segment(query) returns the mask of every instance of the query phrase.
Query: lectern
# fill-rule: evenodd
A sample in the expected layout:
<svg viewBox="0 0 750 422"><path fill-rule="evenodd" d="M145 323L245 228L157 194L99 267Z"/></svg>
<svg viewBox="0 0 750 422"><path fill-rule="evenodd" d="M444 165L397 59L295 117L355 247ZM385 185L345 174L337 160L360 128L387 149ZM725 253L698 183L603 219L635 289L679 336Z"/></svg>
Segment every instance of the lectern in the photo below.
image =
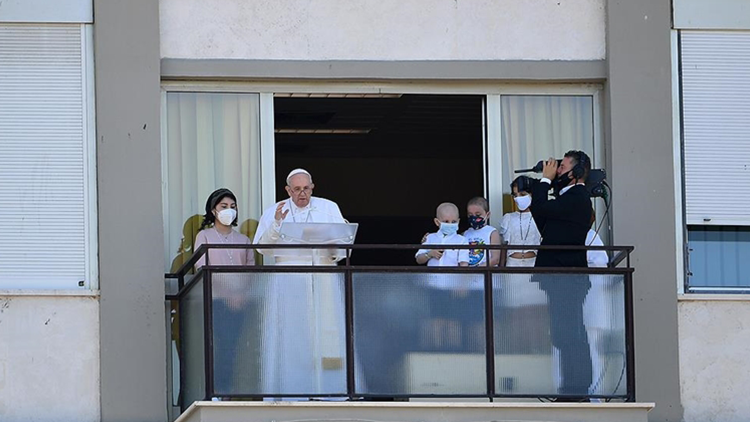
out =
<svg viewBox="0 0 750 422"><path fill-rule="evenodd" d="M320 244L328 244L332 245L341 244L353 244L358 227L357 223L304 223L291 222L282 224L278 244L297 244L301 245ZM297 265L331 265L340 260L345 258L347 251L343 249L280 249L272 249L272 254L276 259L276 264L293 263Z"/></svg>

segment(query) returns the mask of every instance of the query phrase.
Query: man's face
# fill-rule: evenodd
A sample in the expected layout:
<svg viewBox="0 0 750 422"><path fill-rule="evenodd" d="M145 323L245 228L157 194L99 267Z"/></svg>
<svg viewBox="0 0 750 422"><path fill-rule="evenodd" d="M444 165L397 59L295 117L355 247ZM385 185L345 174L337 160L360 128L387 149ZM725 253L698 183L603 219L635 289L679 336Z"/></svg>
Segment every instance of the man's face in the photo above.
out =
<svg viewBox="0 0 750 422"><path fill-rule="evenodd" d="M285 188L289 196L297 207L304 207L308 205L310 201L310 199L314 185L306 174L298 174L290 178L289 185Z"/></svg>
<svg viewBox="0 0 750 422"><path fill-rule="evenodd" d="M566 181L569 179L568 174L573 168L575 165L571 157L564 157L560 165L557 169L557 177L564 177Z"/></svg>

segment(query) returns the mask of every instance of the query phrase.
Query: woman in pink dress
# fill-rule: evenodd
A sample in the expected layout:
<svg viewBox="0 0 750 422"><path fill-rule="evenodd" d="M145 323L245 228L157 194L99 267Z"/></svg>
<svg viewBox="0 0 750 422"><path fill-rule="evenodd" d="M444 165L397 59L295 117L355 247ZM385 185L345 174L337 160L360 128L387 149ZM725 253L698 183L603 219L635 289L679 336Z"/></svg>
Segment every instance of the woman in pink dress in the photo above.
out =
<svg viewBox="0 0 750 422"><path fill-rule="evenodd" d="M254 303L250 300L250 273L227 273L213 272L212 277L212 312L214 340L214 395L219 396L240 392L243 377L238 377L235 362L238 355L247 351L238 350L238 341L243 332L243 325L250 315L256 311ZM237 203L235 195L228 189L222 188L213 192L207 199L201 230L197 235L194 245L196 251L202 244L217 244L244 245L252 243L248 237L236 231L233 227L237 226ZM205 253L196 263L196 269L206 266L243 266L254 265L254 253L252 248L244 249L209 249L207 265Z"/></svg>
<svg viewBox="0 0 750 422"><path fill-rule="evenodd" d="M251 244L249 238L233 229L238 220L237 213L236 196L228 189L222 188L213 192L206 201L206 210L201 227L201 231L197 234L194 246L194 251L203 244ZM210 249L208 255L210 265L254 265L254 258L253 249ZM196 269L206 265L205 255L196 262Z"/></svg>

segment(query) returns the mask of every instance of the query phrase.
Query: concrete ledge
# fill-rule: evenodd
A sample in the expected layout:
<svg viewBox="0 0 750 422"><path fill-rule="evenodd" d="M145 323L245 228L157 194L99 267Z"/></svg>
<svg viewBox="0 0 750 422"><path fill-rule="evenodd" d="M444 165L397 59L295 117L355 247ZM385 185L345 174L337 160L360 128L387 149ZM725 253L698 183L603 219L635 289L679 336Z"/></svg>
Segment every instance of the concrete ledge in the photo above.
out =
<svg viewBox="0 0 750 422"><path fill-rule="evenodd" d="M687 294L682 294L678 295L678 302L691 302L704 301L708 302L717 301L731 301L750 302L750 294L743 293L729 294L704 294L691 293Z"/></svg>
<svg viewBox="0 0 750 422"><path fill-rule="evenodd" d="M32 289L27 290L23 289L7 289L3 290L0 290L0 297L30 296L35 297L47 297L51 296L74 297L99 297L99 290L82 289L78 290L72 289L57 290L53 289L40 289L36 290Z"/></svg>
<svg viewBox="0 0 750 422"><path fill-rule="evenodd" d="M416 402L194 402L175 422L268 422L281 420L314 422L333 421L339 422L358 421L451 422L491 421L518 421L601 422L648 422L647 414L654 407L653 403L495 403Z"/></svg>
<svg viewBox="0 0 750 422"><path fill-rule="evenodd" d="M480 80L551 82L601 82L607 78L606 60L579 61L325 61L279 60L211 59L184 59L162 58L161 63L161 75L163 80L240 80L290 79L327 80Z"/></svg>

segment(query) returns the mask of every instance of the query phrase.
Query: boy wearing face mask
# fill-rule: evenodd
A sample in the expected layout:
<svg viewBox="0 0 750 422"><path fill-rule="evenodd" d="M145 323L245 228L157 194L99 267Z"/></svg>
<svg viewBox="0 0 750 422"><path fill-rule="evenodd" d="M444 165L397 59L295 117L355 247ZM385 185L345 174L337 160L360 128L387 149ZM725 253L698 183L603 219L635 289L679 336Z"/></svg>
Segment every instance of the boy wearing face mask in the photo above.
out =
<svg viewBox="0 0 750 422"><path fill-rule="evenodd" d="M486 250L480 247L484 245L500 245L500 235L496 228L489 224L490 213L488 201L482 197L475 197L468 202L467 207L468 220L470 227L463 234L470 245L476 245L478 249L471 249L469 252L469 266L488 266L488 261L485 256ZM489 266L497 266L500 261L500 251L490 249L489 254L490 257L489 262Z"/></svg>
<svg viewBox="0 0 750 422"><path fill-rule="evenodd" d="M471 286L467 286L455 280L466 280L450 274L427 274L424 279L428 289L430 317L422 328L421 343L426 349L445 351L454 351L463 350L468 347L468 343L463 339L465 331L462 327L462 322L466 307L463 303L466 299ZM438 206L434 222L440 228L437 232L428 234L422 245L468 245L466 238L458 233L459 211L453 203L443 203ZM469 249L420 249L416 254L416 262L421 265L434 266L469 266ZM478 281L481 283L481 276Z"/></svg>
<svg viewBox="0 0 750 422"><path fill-rule="evenodd" d="M455 204L451 203L443 203L438 206L434 222L439 229L437 232L428 234L423 244L426 245L467 245L468 243L465 237L457 233L458 229L459 215L459 211ZM429 266L469 266L469 251L465 249L461 250L427 249L420 249L415 255L417 263L421 265L426 263Z"/></svg>

